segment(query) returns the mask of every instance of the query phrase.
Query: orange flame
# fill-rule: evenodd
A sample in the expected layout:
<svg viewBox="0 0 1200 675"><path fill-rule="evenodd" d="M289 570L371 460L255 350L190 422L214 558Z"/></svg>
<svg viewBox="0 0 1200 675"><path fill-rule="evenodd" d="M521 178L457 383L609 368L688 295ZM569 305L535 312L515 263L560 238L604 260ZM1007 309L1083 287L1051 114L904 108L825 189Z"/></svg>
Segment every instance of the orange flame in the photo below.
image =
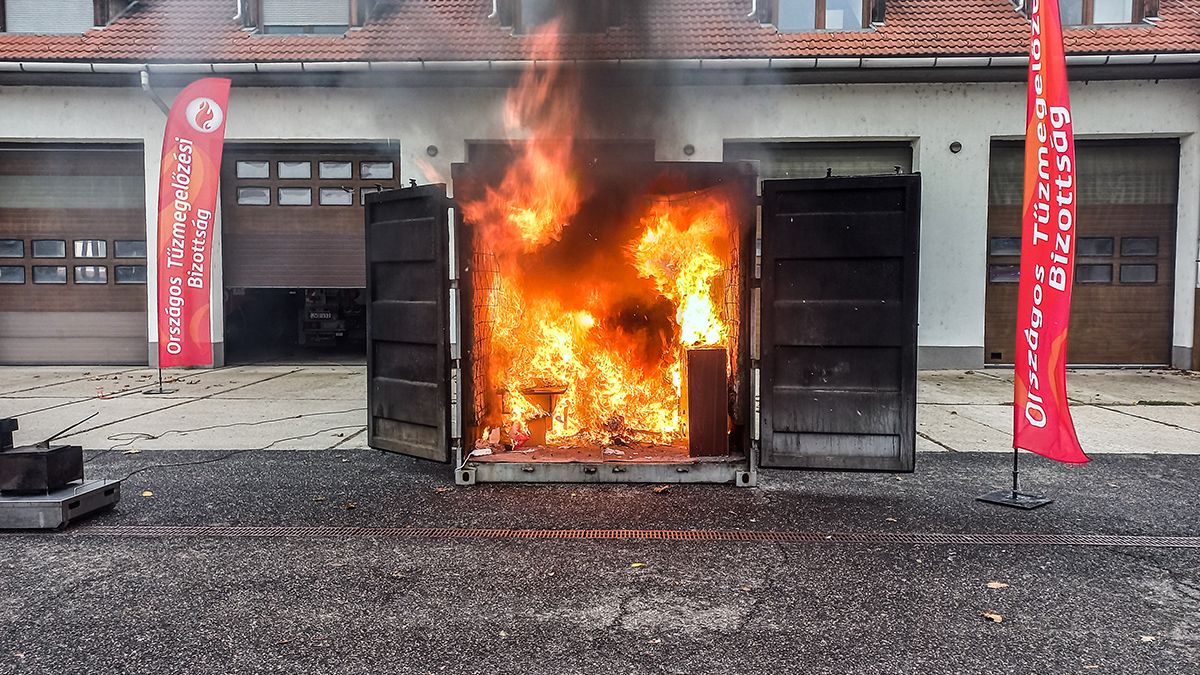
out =
<svg viewBox="0 0 1200 675"><path fill-rule="evenodd" d="M528 129L529 137L522 147L522 154L513 164L498 188L489 189L485 199L464 206L464 217L486 227L500 228L496 238L517 235L516 241L521 249L528 251L557 239L581 202L580 190L573 176L565 174L573 149L573 134L579 115L578 101L579 83L573 74L564 72L560 56L558 33L559 21L553 21L534 34L531 58L535 63L524 72L516 88L509 92L505 108L505 125L510 137Z"/></svg>
<svg viewBox="0 0 1200 675"><path fill-rule="evenodd" d="M620 440L672 444L686 439L687 419L683 398L687 348L720 345L736 354L736 332L724 301L728 285L737 283L731 271L735 229L723 193L692 193L662 197L643 196L626 209L612 209L586 189L573 148L580 129L579 81L559 64L558 23L553 23L533 38L533 66L526 71L507 98L505 121L517 152L500 179L462 207L465 219L474 225L474 251L495 257L489 279L475 283L476 356L494 409L479 411L485 439L495 440L498 427L516 444L530 436L530 423L548 424L548 443L609 443Z"/></svg>

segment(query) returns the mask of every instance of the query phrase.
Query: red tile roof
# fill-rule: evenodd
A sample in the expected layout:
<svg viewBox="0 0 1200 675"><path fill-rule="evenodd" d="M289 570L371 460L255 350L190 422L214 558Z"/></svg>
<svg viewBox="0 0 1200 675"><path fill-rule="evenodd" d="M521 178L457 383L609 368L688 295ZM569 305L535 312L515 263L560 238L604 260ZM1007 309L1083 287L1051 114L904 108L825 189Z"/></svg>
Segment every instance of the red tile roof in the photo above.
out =
<svg viewBox="0 0 1200 675"><path fill-rule="evenodd" d="M143 0L108 27L77 36L41 36L0 34L0 61L190 62L519 60L526 57L530 38L514 34L489 17L490 0L387 0L366 27L341 35L260 35L242 29L233 18L235 3L231 0ZM657 58L686 59L711 58L1024 55L1028 25L1007 0L888 0L886 24L861 32L782 33L749 17L750 0L643 0L644 17L601 35L574 35L567 37L563 57L610 59ZM1200 52L1200 0L1161 0L1161 18L1157 25L1068 29L1066 39L1069 54Z"/></svg>

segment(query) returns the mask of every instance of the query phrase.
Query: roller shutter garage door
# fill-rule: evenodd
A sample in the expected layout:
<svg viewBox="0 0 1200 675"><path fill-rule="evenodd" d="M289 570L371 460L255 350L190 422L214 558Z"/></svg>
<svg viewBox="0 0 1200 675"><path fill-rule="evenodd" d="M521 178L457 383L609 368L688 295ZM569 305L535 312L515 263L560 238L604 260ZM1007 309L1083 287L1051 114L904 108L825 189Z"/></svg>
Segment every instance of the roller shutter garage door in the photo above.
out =
<svg viewBox="0 0 1200 675"><path fill-rule="evenodd" d="M365 259L363 201L366 193L399 187L398 146L318 145L226 146L222 171L222 240L224 285L229 288L365 288Z"/></svg>
<svg viewBox="0 0 1200 675"><path fill-rule="evenodd" d="M0 364L146 364L148 357L147 326L145 212L143 154L140 147L96 146L24 146L0 145Z"/></svg>
<svg viewBox="0 0 1200 675"><path fill-rule="evenodd" d="M841 177L883 175L912 173L912 144L907 142L745 142L739 141L725 143L724 156L726 161L750 161L758 165L760 179L819 178L829 175Z"/></svg>
<svg viewBox="0 0 1200 675"><path fill-rule="evenodd" d="M1173 311L1174 254L1178 185L1179 147L1176 140L1142 139L1135 141L1079 141L1078 146L1076 272L1073 292L1068 359L1073 365L1165 365L1171 362ZM1015 324L1021 240L1023 146L1019 143L994 143L992 148L988 219L988 257L985 328L985 362L1010 365L1015 343Z"/></svg>

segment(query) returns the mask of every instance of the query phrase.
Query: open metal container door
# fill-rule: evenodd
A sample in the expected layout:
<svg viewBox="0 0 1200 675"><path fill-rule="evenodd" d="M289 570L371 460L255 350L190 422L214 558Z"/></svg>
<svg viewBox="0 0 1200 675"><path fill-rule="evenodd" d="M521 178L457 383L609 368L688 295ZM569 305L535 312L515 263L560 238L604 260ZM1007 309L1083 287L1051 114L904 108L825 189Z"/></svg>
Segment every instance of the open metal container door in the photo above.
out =
<svg viewBox="0 0 1200 675"><path fill-rule="evenodd" d="M366 199L366 225L368 365L368 445L373 448L445 463L451 461L451 416L450 295L448 207L445 184L435 184L371 194Z"/></svg>
<svg viewBox="0 0 1200 675"><path fill-rule="evenodd" d="M761 467L905 472L913 470L915 457L916 364L920 183L919 173L870 177L778 180L763 181L761 284Z"/></svg>

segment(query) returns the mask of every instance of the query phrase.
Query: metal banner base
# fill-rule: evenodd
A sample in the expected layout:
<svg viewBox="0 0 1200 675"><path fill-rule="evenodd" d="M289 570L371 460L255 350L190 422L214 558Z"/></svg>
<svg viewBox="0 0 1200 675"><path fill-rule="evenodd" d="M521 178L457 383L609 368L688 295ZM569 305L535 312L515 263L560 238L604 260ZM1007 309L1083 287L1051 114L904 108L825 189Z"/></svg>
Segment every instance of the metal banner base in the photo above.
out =
<svg viewBox="0 0 1200 675"><path fill-rule="evenodd" d="M0 494L0 529L50 529L62 527L85 516L114 506L120 499L120 480L91 480L72 485L47 493L24 495Z"/></svg>
<svg viewBox="0 0 1200 675"><path fill-rule="evenodd" d="M1020 492L1010 489L1002 489L987 493L976 498L977 501L1026 510L1032 510L1053 503L1054 499Z"/></svg>

